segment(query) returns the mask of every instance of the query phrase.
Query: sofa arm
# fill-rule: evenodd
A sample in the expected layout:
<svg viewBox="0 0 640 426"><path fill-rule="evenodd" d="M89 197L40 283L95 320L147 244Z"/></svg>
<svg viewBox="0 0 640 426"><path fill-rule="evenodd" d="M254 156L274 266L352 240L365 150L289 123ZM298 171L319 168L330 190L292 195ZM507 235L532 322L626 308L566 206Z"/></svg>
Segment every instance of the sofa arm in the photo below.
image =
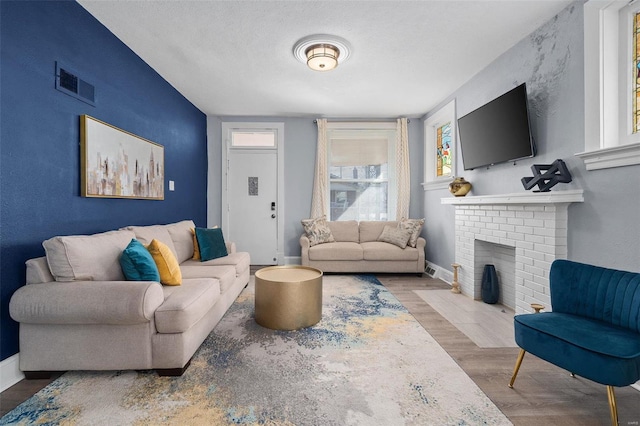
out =
<svg viewBox="0 0 640 426"><path fill-rule="evenodd" d="M299 240L301 248L301 263L304 267L309 265L309 254L310 242L308 238L304 233L300 238Z"/></svg>
<svg viewBox="0 0 640 426"><path fill-rule="evenodd" d="M422 237L418 237L416 244L416 248L418 251L418 270L423 271L424 271L425 267L425 252L426 240Z"/></svg>
<svg viewBox="0 0 640 426"><path fill-rule="evenodd" d="M52 282L23 286L16 291L10 300L9 309L10 316L17 322L36 324L110 324L114 325L135 324L149 322L153 317L156 310L165 300L161 285L157 282L143 281L139 282L123 281L74 281L72 282Z"/></svg>
<svg viewBox="0 0 640 426"><path fill-rule="evenodd" d="M235 253L237 250L235 242L225 242L228 254Z"/></svg>

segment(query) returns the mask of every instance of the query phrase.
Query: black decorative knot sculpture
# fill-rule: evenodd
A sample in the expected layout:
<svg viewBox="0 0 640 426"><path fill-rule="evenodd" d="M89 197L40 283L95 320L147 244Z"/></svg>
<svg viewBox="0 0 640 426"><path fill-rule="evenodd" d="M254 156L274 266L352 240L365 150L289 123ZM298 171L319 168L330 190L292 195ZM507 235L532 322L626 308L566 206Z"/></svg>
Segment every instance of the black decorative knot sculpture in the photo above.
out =
<svg viewBox="0 0 640 426"><path fill-rule="evenodd" d="M533 192L547 192L558 183L568 183L572 181L571 175L566 165L563 160L558 159L549 165L534 165L530 167L534 175L533 177L524 177L520 180L526 190L530 190L537 185L539 189Z"/></svg>

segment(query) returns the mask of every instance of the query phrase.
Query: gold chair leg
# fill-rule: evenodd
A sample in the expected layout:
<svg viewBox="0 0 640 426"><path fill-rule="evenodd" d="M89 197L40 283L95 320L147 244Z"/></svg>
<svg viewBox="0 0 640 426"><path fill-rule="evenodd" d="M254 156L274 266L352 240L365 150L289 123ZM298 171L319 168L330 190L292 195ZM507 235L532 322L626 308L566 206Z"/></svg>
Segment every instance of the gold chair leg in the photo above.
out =
<svg viewBox="0 0 640 426"><path fill-rule="evenodd" d="M618 426L618 417L616 399L613 386L607 385L607 391L610 410L610 413L612 426Z"/></svg>
<svg viewBox="0 0 640 426"><path fill-rule="evenodd" d="M520 349L520 351L514 368L512 377L508 385L509 388L513 388L514 383L523 359L526 352L524 349Z"/></svg>

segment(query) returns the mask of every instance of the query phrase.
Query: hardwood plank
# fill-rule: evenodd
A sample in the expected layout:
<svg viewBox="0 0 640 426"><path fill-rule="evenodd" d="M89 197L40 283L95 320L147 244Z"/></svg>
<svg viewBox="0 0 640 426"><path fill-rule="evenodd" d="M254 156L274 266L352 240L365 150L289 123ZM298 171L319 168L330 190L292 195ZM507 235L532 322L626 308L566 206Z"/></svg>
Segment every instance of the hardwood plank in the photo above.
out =
<svg viewBox="0 0 640 426"><path fill-rule="evenodd" d="M610 424L606 387L579 377L573 378L565 371L530 354L526 355L513 389L507 387L519 349L514 347L481 348L420 297L413 290L435 291L450 288L448 284L438 280L410 275L392 275L382 274L377 277L398 299L481 389L516 426L597 426ZM47 384L52 380L20 381L0 394L0 416L7 413ZM631 387L616 388L620 425L640 425L640 393Z"/></svg>
<svg viewBox="0 0 640 426"><path fill-rule="evenodd" d="M432 336L509 419L517 426L610 425L606 387L579 377L573 378L565 371L530 354L526 355L513 389L507 387L519 349L513 347L491 348L480 348L432 307L411 310L417 299L428 305L419 295L405 290L421 290L438 288L437 284L432 283L425 277L426 283L421 285L413 279L404 281L399 277L392 280L380 275L379 280L394 294ZM616 393L620 425L640 425L640 392L630 387L616 388Z"/></svg>

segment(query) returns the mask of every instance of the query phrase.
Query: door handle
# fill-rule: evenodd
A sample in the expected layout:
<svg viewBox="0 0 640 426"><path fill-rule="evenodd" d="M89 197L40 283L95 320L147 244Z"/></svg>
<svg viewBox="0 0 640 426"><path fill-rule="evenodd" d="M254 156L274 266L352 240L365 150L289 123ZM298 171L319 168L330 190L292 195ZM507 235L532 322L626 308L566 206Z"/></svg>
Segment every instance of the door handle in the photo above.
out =
<svg viewBox="0 0 640 426"><path fill-rule="evenodd" d="M277 215L273 214L272 213L271 218L275 218L276 216Z"/></svg>

